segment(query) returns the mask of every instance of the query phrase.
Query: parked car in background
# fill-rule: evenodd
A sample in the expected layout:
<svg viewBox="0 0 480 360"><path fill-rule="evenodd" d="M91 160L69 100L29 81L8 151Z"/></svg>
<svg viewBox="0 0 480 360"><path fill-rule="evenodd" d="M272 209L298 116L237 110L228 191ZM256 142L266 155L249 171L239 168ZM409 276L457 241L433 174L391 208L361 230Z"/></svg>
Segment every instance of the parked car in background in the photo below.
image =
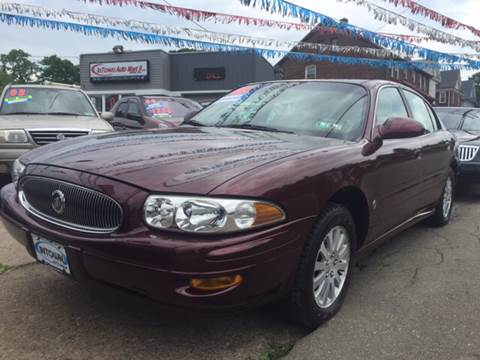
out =
<svg viewBox="0 0 480 360"><path fill-rule="evenodd" d="M287 298L295 321L312 328L329 319L338 311L346 295L356 259L399 232L425 219L438 226L449 223L453 206L456 164L454 135L444 129L429 104L416 92L397 83L382 81L283 81L252 84L236 90L210 105L180 127L164 130L154 129L94 136L50 145L24 155L20 160L24 168L18 182L4 187L1 192L1 214L6 227L34 258L78 280L95 280L133 291L169 304L205 309L231 308Z"/></svg>
<svg viewBox="0 0 480 360"><path fill-rule="evenodd" d="M0 104L0 174L8 173L13 170L13 164L15 160L26 152L36 147L58 141L85 135L113 131L112 127L99 116L88 97L83 91L76 87L65 85L7 85L3 91Z"/></svg>
<svg viewBox="0 0 480 360"><path fill-rule="evenodd" d="M111 112L102 114L103 117L108 119L112 125L116 130L158 128L170 128L178 126L183 122L184 118L189 116L201 110L203 106L192 100L179 97L153 96L131 96L124 97L116 103Z"/></svg>
<svg viewBox="0 0 480 360"><path fill-rule="evenodd" d="M443 123L457 138L459 143L457 153L459 160L459 177L461 181L468 182L480 182L480 157L479 153L480 145L480 109L476 108L452 107L437 107L435 110Z"/></svg>

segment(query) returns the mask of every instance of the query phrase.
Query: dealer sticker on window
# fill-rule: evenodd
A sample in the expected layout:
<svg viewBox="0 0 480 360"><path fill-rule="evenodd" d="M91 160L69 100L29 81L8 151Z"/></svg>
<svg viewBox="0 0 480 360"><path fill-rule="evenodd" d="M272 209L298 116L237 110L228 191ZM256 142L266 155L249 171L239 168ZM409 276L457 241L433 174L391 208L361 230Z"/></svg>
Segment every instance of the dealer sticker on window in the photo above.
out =
<svg viewBox="0 0 480 360"><path fill-rule="evenodd" d="M32 234L32 238L35 252L37 258L39 262L49 265L63 273L70 274L70 269L68 260L66 252L64 247L57 243L43 238L37 235Z"/></svg>

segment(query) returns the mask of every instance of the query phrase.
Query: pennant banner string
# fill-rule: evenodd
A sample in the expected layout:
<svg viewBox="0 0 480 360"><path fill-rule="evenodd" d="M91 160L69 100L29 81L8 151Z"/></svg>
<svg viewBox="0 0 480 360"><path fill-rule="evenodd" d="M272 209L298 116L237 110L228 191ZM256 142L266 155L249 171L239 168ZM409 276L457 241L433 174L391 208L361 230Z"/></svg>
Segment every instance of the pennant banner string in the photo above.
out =
<svg viewBox="0 0 480 360"><path fill-rule="evenodd" d="M460 63L453 63L449 64L434 62L414 62L398 60L376 59L307 53L249 47L234 45L222 44L149 33L130 31L76 23L18 15L0 12L0 22L11 25L40 28L59 31L64 30L102 38L112 38L135 41L150 44L158 44L169 47L184 48L194 48L206 51L252 53L266 58L275 59L286 57L300 61L314 61L353 65L365 65L375 67L398 68L404 70L421 70L436 69L440 70L467 69L471 70L480 69L480 62Z"/></svg>
<svg viewBox="0 0 480 360"><path fill-rule="evenodd" d="M0 2L0 11L9 12L14 12L21 15L32 15L38 17L51 19L52 17L65 18L91 25L99 25L113 27L124 26L136 30L162 35L185 36L207 41L226 43L233 45L239 45L282 48L296 48L301 51L304 50L314 50L321 53L354 54L362 54L370 56L385 58L390 58L405 55L399 52L395 53L390 50L355 46L343 46L315 43L277 40L233 34L206 31L188 28L174 27L144 22L135 20L110 17L70 11L65 9L60 10L52 9L36 6L14 3Z"/></svg>
<svg viewBox="0 0 480 360"><path fill-rule="evenodd" d="M314 27L306 24L283 21L265 19L253 17L234 15L208 11L193 9L139 0L78 0L87 3L94 3L98 5L125 6L132 6L159 11L163 13L191 20L207 22L205 21L211 21L215 23L226 24L250 25L268 27L275 27L286 30L311 31ZM335 29L323 29L326 31L335 31Z"/></svg>
<svg viewBox="0 0 480 360"><path fill-rule="evenodd" d="M419 15L434 21L440 24L446 28L458 30L468 30L476 36L480 38L480 30L470 25L461 22L440 13L434 10L420 4L415 1L411 0L381 0L394 5L397 7L399 6L410 10L413 15Z"/></svg>
<svg viewBox="0 0 480 360"><path fill-rule="evenodd" d="M446 44L450 44L456 46L473 48L477 51L480 51L480 43L476 41L467 40L437 29L431 27L379 6L367 0L337 0L337 2L348 3L353 3L358 6L362 6L367 8L369 12L373 13L375 19L391 25L397 25L399 24L415 32L426 35L433 40Z"/></svg>
<svg viewBox="0 0 480 360"><path fill-rule="evenodd" d="M386 37L374 32L343 22L338 22L332 18L307 8L292 3L284 0L239 0L243 5L251 7L257 7L275 14L279 14L285 17L292 17L300 19L304 23L312 25L319 24L319 26L335 27L341 30L348 31L353 35L358 36L379 46L393 50L401 50L410 55L415 56L433 61L458 62L470 60L463 58L432 50L408 43L404 41Z"/></svg>
<svg viewBox="0 0 480 360"><path fill-rule="evenodd" d="M430 41L431 39L427 36L409 35L403 34L385 33L381 32L383 33L379 33L380 35L398 39L404 41L412 43L421 43L425 41Z"/></svg>
<svg viewBox="0 0 480 360"><path fill-rule="evenodd" d="M127 6L135 6L146 9L156 10L161 12L190 20L201 21L212 21L216 23L228 24L235 23L242 25L249 25L274 27L290 30L290 29L308 31L313 31L328 33L334 33L343 32L353 36L352 32L345 29L341 29L337 27L322 26L317 27L313 24L297 23L234 15L193 9L161 4L140 0L81 0L79 1L94 3L100 5ZM467 40L451 38L449 34L444 34L444 36L435 29L426 26L416 22L419 29L423 29L426 34L429 30L436 40L454 45L462 44L470 47L470 45L480 48L480 43L474 42L464 44ZM397 40L409 41L408 38L397 38ZM399 19L398 22L404 22L408 20ZM365 0L349 0L361 2ZM408 55L414 55L411 51ZM379 13L380 19L382 19Z"/></svg>

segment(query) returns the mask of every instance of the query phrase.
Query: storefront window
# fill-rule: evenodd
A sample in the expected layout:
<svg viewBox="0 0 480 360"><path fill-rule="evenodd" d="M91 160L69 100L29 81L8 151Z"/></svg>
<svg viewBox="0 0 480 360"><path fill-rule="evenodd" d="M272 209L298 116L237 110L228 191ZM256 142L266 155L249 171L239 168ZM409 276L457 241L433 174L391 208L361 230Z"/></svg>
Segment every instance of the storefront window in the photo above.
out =
<svg viewBox="0 0 480 360"><path fill-rule="evenodd" d="M94 106L98 112L102 112L102 96L90 96L90 98Z"/></svg>
<svg viewBox="0 0 480 360"><path fill-rule="evenodd" d="M108 95L107 97L106 95L105 111L110 111L118 100L119 98L119 96L117 95Z"/></svg>

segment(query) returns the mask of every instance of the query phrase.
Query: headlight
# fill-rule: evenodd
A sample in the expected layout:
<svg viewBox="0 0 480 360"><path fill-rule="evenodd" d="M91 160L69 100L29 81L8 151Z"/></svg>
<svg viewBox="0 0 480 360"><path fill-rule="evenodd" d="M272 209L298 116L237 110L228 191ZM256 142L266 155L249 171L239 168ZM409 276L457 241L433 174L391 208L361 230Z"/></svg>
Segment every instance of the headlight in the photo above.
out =
<svg viewBox="0 0 480 360"><path fill-rule="evenodd" d="M111 132L110 130L91 130L90 134L99 134Z"/></svg>
<svg viewBox="0 0 480 360"><path fill-rule="evenodd" d="M29 143L29 141L26 132L23 130L0 130L0 142L7 143Z"/></svg>
<svg viewBox="0 0 480 360"><path fill-rule="evenodd" d="M285 215L282 209L275 205L267 202L251 200L201 197L171 196L152 195L147 198L144 207L144 219L149 226L160 229L202 233L227 233L250 229L279 222L285 219Z"/></svg>
<svg viewBox="0 0 480 360"><path fill-rule="evenodd" d="M16 183L20 177L24 174L26 167L19 159L16 159L13 163L11 171L12 182Z"/></svg>

